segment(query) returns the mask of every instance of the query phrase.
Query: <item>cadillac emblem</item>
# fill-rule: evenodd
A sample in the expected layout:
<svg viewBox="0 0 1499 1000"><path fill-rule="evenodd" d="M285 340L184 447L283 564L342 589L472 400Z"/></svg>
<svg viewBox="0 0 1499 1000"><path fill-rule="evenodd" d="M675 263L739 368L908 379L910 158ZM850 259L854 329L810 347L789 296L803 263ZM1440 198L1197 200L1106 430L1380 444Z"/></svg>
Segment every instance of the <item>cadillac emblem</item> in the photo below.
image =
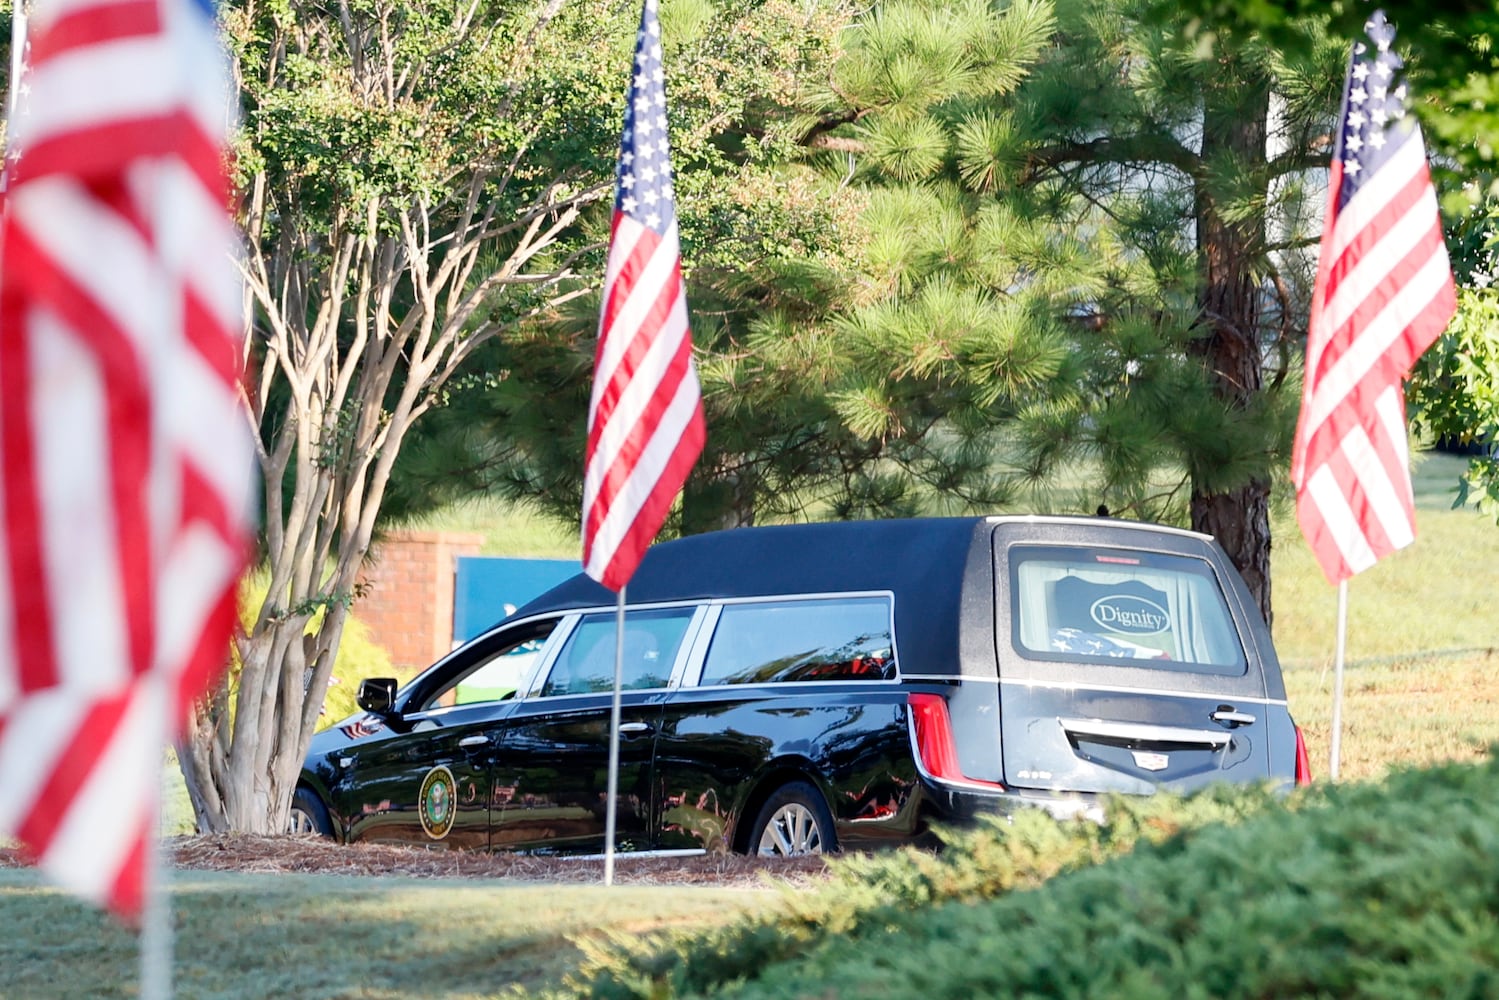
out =
<svg viewBox="0 0 1499 1000"><path fill-rule="evenodd" d="M1169 759L1166 754L1146 751L1132 751L1133 758L1137 766L1145 770L1154 772L1163 770L1169 765Z"/></svg>
<svg viewBox="0 0 1499 1000"><path fill-rule="evenodd" d="M445 766L439 765L428 771L421 784L418 803L418 812L421 825L428 836L435 840L442 840L450 832L455 818L455 780L450 770Z"/></svg>

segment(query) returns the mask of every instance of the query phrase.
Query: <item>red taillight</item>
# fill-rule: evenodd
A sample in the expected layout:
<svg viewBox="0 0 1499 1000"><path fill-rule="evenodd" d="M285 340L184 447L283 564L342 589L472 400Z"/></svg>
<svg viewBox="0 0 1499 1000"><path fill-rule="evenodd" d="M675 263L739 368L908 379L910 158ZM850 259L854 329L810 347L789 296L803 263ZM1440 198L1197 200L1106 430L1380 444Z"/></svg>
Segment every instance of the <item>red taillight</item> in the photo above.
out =
<svg viewBox="0 0 1499 1000"><path fill-rule="evenodd" d="M923 767L932 777L949 782L958 782L1002 790L1003 786L997 783L967 778L961 773L946 699L940 695L928 693L910 693L907 698L913 724L916 749Z"/></svg>
<svg viewBox="0 0 1499 1000"><path fill-rule="evenodd" d="M1295 726L1296 742L1295 771L1295 782L1297 786L1311 785L1312 778L1308 754L1304 735L1300 727Z"/></svg>

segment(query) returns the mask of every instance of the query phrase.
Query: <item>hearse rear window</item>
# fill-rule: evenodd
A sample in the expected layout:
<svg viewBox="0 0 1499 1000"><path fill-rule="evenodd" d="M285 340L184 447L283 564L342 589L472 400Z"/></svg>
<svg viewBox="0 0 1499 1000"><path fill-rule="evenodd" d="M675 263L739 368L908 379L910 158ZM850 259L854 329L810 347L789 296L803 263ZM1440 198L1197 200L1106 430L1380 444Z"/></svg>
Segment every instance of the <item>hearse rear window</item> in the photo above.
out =
<svg viewBox="0 0 1499 1000"><path fill-rule="evenodd" d="M704 665L699 685L717 685L802 681L889 679L895 677L890 604L884 597L854 597L728 604L723 607Z"/></svg>
<svg viewBox="0 0 1499 1000"><path fill-rule="evenodd" d="M1245 672L1246 661L1223 591L1209 565L1197 558L1123 550L1027 546L1010 550L1016 651L1033 659L1091 663L1150 660L1129 665L1233 676Z"/></svg>

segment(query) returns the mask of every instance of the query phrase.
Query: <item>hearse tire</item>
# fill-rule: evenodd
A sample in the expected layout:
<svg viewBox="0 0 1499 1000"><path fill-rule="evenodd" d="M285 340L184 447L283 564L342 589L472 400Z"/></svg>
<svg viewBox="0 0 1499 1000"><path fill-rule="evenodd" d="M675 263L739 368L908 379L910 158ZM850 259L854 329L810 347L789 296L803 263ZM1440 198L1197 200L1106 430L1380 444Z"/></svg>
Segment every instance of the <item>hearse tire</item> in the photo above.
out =
<svg viewBox="0 0 1499 1000"><path fill-rule="evenodd" d="M310 788L298 787L293 797L288 827L288 832L294 835L313 835L331 839L333 835L332 825L326 808L317 795Z"/></svg>
<svg viewBox="0 0 1499 1000"><path fill-rule="evenodd" d="M833 853L838 850L831 813L819 791L807 782L797 781L781 787L762 806L753 825L747 847L750 854L765 856L798 856Z"/></svg>

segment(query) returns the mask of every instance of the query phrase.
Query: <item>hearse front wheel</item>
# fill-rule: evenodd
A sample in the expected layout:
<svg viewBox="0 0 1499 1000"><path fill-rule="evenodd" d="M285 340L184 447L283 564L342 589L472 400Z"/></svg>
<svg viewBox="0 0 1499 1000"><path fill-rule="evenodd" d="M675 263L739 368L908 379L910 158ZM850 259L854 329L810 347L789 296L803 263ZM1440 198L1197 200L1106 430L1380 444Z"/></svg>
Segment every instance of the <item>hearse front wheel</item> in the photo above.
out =
<svg viewBox="0 0 1499 1000"><path fill-rule="evenodd" d="M329 838L333 836L332 825L326 808L316 794L306 787L299 787L294 794L289 817L288 832L295 835L311 835Z"/></svg>
<svg viewBox="0 0 1499 1000"><path fill-rule="evenodd" d="M831 815L820 793L807 782L793 782L782 787L770 797L759 812L749 844L754 853L764 856L800 856L837 852L837 842Z"/></svg>

